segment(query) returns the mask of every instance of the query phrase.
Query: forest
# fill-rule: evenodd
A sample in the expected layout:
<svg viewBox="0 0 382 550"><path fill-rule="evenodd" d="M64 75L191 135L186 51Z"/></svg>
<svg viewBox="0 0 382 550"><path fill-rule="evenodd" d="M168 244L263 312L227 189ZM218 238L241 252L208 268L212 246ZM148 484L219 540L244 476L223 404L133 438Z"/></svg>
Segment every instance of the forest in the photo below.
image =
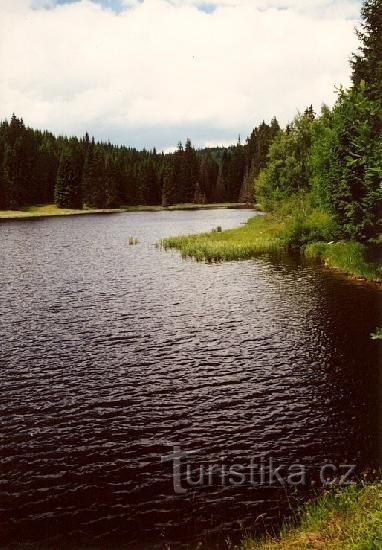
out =
<svg viewBox="0 0 382 550"><path fill-rule="evenodd" d="M361 49L351 57L352 84L349 89L340 88L334 108L323 105L319 115L310 106L282 130L276 118L268 124L264 122L254 129L243 145L239 137L236 146L196 150L189 139L173 153L167 154L97 142L87 134L83 138L56 136L47 131L33 130L15 115L0 124L0 209L17 209L35 204L54 203L60 208L112 208L131 205L158 205L167 206L180 203L257 202L267 211L281 211L283 216L294 216L295 222L291 230L290 241L299 245L312 241L345 238L374 243L381 232L382 128L382 0L365 0L362 9L362 23L358 33ZM305 220L310 216L310 224L299 221L299 213L304 213Z"/></svg>
<svg viewBox="0 0 382 550"><path fill-rule="evenodd" d="M280 128L276 118L269 125L264 122L252 132L245 145L241 145L240 137L235 147L196 150L188 138L184 145L179 143L176 152L169 154L157 153L155 149L151 151L115 146L109 143L97 143L86 134L83 138L56 136L47 131L42 132L25 126L23 120L13 115L10 121L4 121L0 126L0 209L16 209L31 205L55 202L59 208L114 208L127 205L161 205L166 206L178 203L253 202L253 180L265 165L269 147Z"/></svg>

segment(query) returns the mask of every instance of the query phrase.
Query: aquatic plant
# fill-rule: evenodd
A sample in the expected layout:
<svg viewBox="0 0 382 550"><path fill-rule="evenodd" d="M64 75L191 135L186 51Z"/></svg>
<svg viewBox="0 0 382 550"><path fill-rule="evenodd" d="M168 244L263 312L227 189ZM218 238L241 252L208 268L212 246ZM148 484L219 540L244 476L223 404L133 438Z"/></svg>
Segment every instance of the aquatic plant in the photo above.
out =
<svg viewBox="0 0 382 550"><path fill-rule="evenodd" d="M375 332L371 334L371 339L374 340L382 340L382 328L378 327Z"/></svg>
<svg viewBox="0 0 382 550"><path fill-rule="evenodd" d="M229 230L173 237L162 239L159 244L164 250L173 249L179 250L183 258L190 257L198 261L216 262L248 259L263 253L283 253L292 248L300 250L302 255L307 258L319 260L329 267L337 269L354 277L378 281L382 280L382 268L376 264L367 261L367 246L356 241L324 242L309 242L309 238L314 241L320 234L329 236L334 227L329 217L317 211L308 212L303 222L296 221L292 215L285 217L280 217L276 214L258 215L252 218L244 225L238 228Z"/></svg>
<svg viewBox="0 0 382 550"><path fill-rule="evenodd" d="M244 225L238 228L219 232L215 231L214 232L192 235L166 238L160 241L160 245L164 250L173 249L179 249L183 258L191 257L198 261L214 262L236 260L244 260L265 252L273 252L281 250L286 247L280 238L281 224L276 220L272 220L263 216L255 216Z"/></svg>

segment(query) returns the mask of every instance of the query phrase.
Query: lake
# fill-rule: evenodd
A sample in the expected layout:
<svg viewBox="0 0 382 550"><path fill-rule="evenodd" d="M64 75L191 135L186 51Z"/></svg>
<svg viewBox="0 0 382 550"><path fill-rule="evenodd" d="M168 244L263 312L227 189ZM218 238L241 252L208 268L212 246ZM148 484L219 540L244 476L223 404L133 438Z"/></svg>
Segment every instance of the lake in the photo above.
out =
<svg viewBox="0 0 382 550"><path fill-rule="evenodd" d="M276 526L306 497L319 490L322 465L353 465L355 476L368 475L378 463L379 391L377 344L368 337L381 322L380 291L371 284L350 281L343 276L297 258L260 257L246 262L210 264L182 260L177 252L165 252L154 246L161 237L238 226L254 213L248 210L214 210L185 212L128 213L0 222L1 339L0 352L1 383L0 406L1 424L0 543L3 548L18 543L35 547L156 548L168 544L174 547L202 542L208 547L224 548L227 537L237 542L248 527L259 533ZM235 479L236 484L221 477L222 466L240 465L246 473L251 460L262 463L267 473L271 463L305 466L307 479L297 487ZM161 459L172 454L175 446L194 453L181 458L182 495L173 490L173 463ZM201 487L192 485L186 471L188 465L195 484L200 466L217 465L216 474ZM129 236L138 237L138 245L128 246Z"/></svg>

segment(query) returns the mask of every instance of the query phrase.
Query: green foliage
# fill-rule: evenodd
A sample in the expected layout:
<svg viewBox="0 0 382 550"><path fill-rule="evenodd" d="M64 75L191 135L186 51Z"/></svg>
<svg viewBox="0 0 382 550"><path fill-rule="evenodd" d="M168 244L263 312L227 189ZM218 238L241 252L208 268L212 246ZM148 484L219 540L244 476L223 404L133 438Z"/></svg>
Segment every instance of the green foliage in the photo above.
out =
<svg viewBox="0 0 382 550"><path fill-rule="evenodd" d="M366 0L362 8L363 22L358 34L362 42L360 52L353 57L353 85L351 89L339 91L337 103L332 111L324 106L320 117L315 119L312 108L297 117L286 130L278 134L270 148L267 166L261 172L255 183L255 188L258 200L265 209L272 211L280 210L282 203L303 192L311 199L311 208L319 210L308 217L296 210L289 223L288 242L299 245L317 239L321 240L331 238L336 223L342 237L362 241L376 241L382 230L382 12L381 0ZM326 211L327 222L323 219Z"/></svg>
<svg viewBox="0 0 382 550"><path fill-rule="evenodd" d="M371 334L371 339L374 340L382 340L382 327L381 329L380 327L376 329L375 333Z"/></svg>
<svg viewBox="0 0 382 550"><path fill-rule="evenodd" d="M274 210L280 202L287 199L296 193L308 190L311 185L311 170L310 157L313 134L313 127L314 113L310 107L303 115L298 115L290 126L284 131L278 133L269 149L267 169L262 170L255 184L255 191L258 202L268 210Z"/></svg>
<svg viewBox="0 0 382 550"><path fill-rule="evenodd" d="M382 104L369 99L366 94L365 85L361 85L347 92L341 91L336 105L332 113L325 113L314 127L314 140L311 154L312 178L314 194L321 206L327 208L335 217L342 229L344 236L352 239L367 240L377 237L381 230L382 186Z"/></svg>
<svg viewBox="0 0 382 550"><path fill-rule="evenodd" d="M361 43L359 52L354 55L352 60L353 74L353 82L356 87L363 82L367 88L368 97L381 102L382 94L382 4L381 0L365 0L361 11L363 20L360 29L356 32Z"/></svg>
<svg viewBox="0 0 382 550"><path fill-rule="evenodd" d="M338 230L337 226L330 214L323 210L309 207L305 209L302 205L301 209L297 207L290 215L285 218L285 228L283 232L283 238L287 246L299 248L304 245L316 241L329 241L334 238Z"/></svg>

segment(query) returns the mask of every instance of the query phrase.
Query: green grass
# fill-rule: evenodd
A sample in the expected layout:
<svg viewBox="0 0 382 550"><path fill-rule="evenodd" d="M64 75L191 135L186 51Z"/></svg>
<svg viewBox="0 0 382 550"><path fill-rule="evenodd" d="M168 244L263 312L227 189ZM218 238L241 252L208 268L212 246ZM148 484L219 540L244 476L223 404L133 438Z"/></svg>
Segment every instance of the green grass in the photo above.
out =
<svg viewBox="0 0 382 550"><path fill-rule="evenodd" d="M377 550L382 548L382 483L377 483L360 486L353 485L320 497L317 501L307 504L303 509L299 518L285 525L278 538L268 538L264 540L256 540L248 538L242 544L241 550L324 550L328 549L335 550Z"/></svg>
<svg viewBox="0 0 382 550"><path fill-rule="evenodd" d="M330 217L325 213L318 210L313 210L304 215L289 215L282 217L278 214L259 215L252 218L244 225L235 229L219 231L215 228L211 232L199 234L165 238L158 244L166 250L175 249L180 251L183 258L191 257L198 261L216 262L223 261L248 259L260 254L272 252L284 253L291 249L300 250L302 255L311 259L317 259L329 267L334 268L353 277L376 281L382 281L382 268L376 264L366 261L367 249L365 245L352 241L343 241L330 244L319 239L329 239L335 231L335 227Z"/></svg>
<svg viewBox="0 0 382 550"><path fill-rule="evenodd" d="M17 210L0 210L0 219L18 219L22 218L45 217L56 216L79 215L102 213L111 213L120 212L123 210L117 209L62 209L57 207L53 204L49 204L47 205L39 205L27 207Z"/></svg>
<svg viewBox="0 0 382 550"><path fill-rule="evenodd" d="M376 264L367 261L366 257L367 253L366 245L353 241L343 241L331 244L320 242L314 242L307 245L303 248L303 253L306 258L318 258L326 265L358 278L378 281L382 281L382 268Z"/></svg>
<svg viewBox="0 0 382 550"><path fill-rule="evenodd" d="M282 232L283 225L275 219L259 215L252 218L244 225L238 228L222 231L215 229L208 233L193 235L166 238L160 241L160 246L166 250L171 249L179 249L183 258L192 257L198 261L219 262L217 261L240 260L247 259L261 253L279 251L285 247L281 240L280 236Z"/></svg>

